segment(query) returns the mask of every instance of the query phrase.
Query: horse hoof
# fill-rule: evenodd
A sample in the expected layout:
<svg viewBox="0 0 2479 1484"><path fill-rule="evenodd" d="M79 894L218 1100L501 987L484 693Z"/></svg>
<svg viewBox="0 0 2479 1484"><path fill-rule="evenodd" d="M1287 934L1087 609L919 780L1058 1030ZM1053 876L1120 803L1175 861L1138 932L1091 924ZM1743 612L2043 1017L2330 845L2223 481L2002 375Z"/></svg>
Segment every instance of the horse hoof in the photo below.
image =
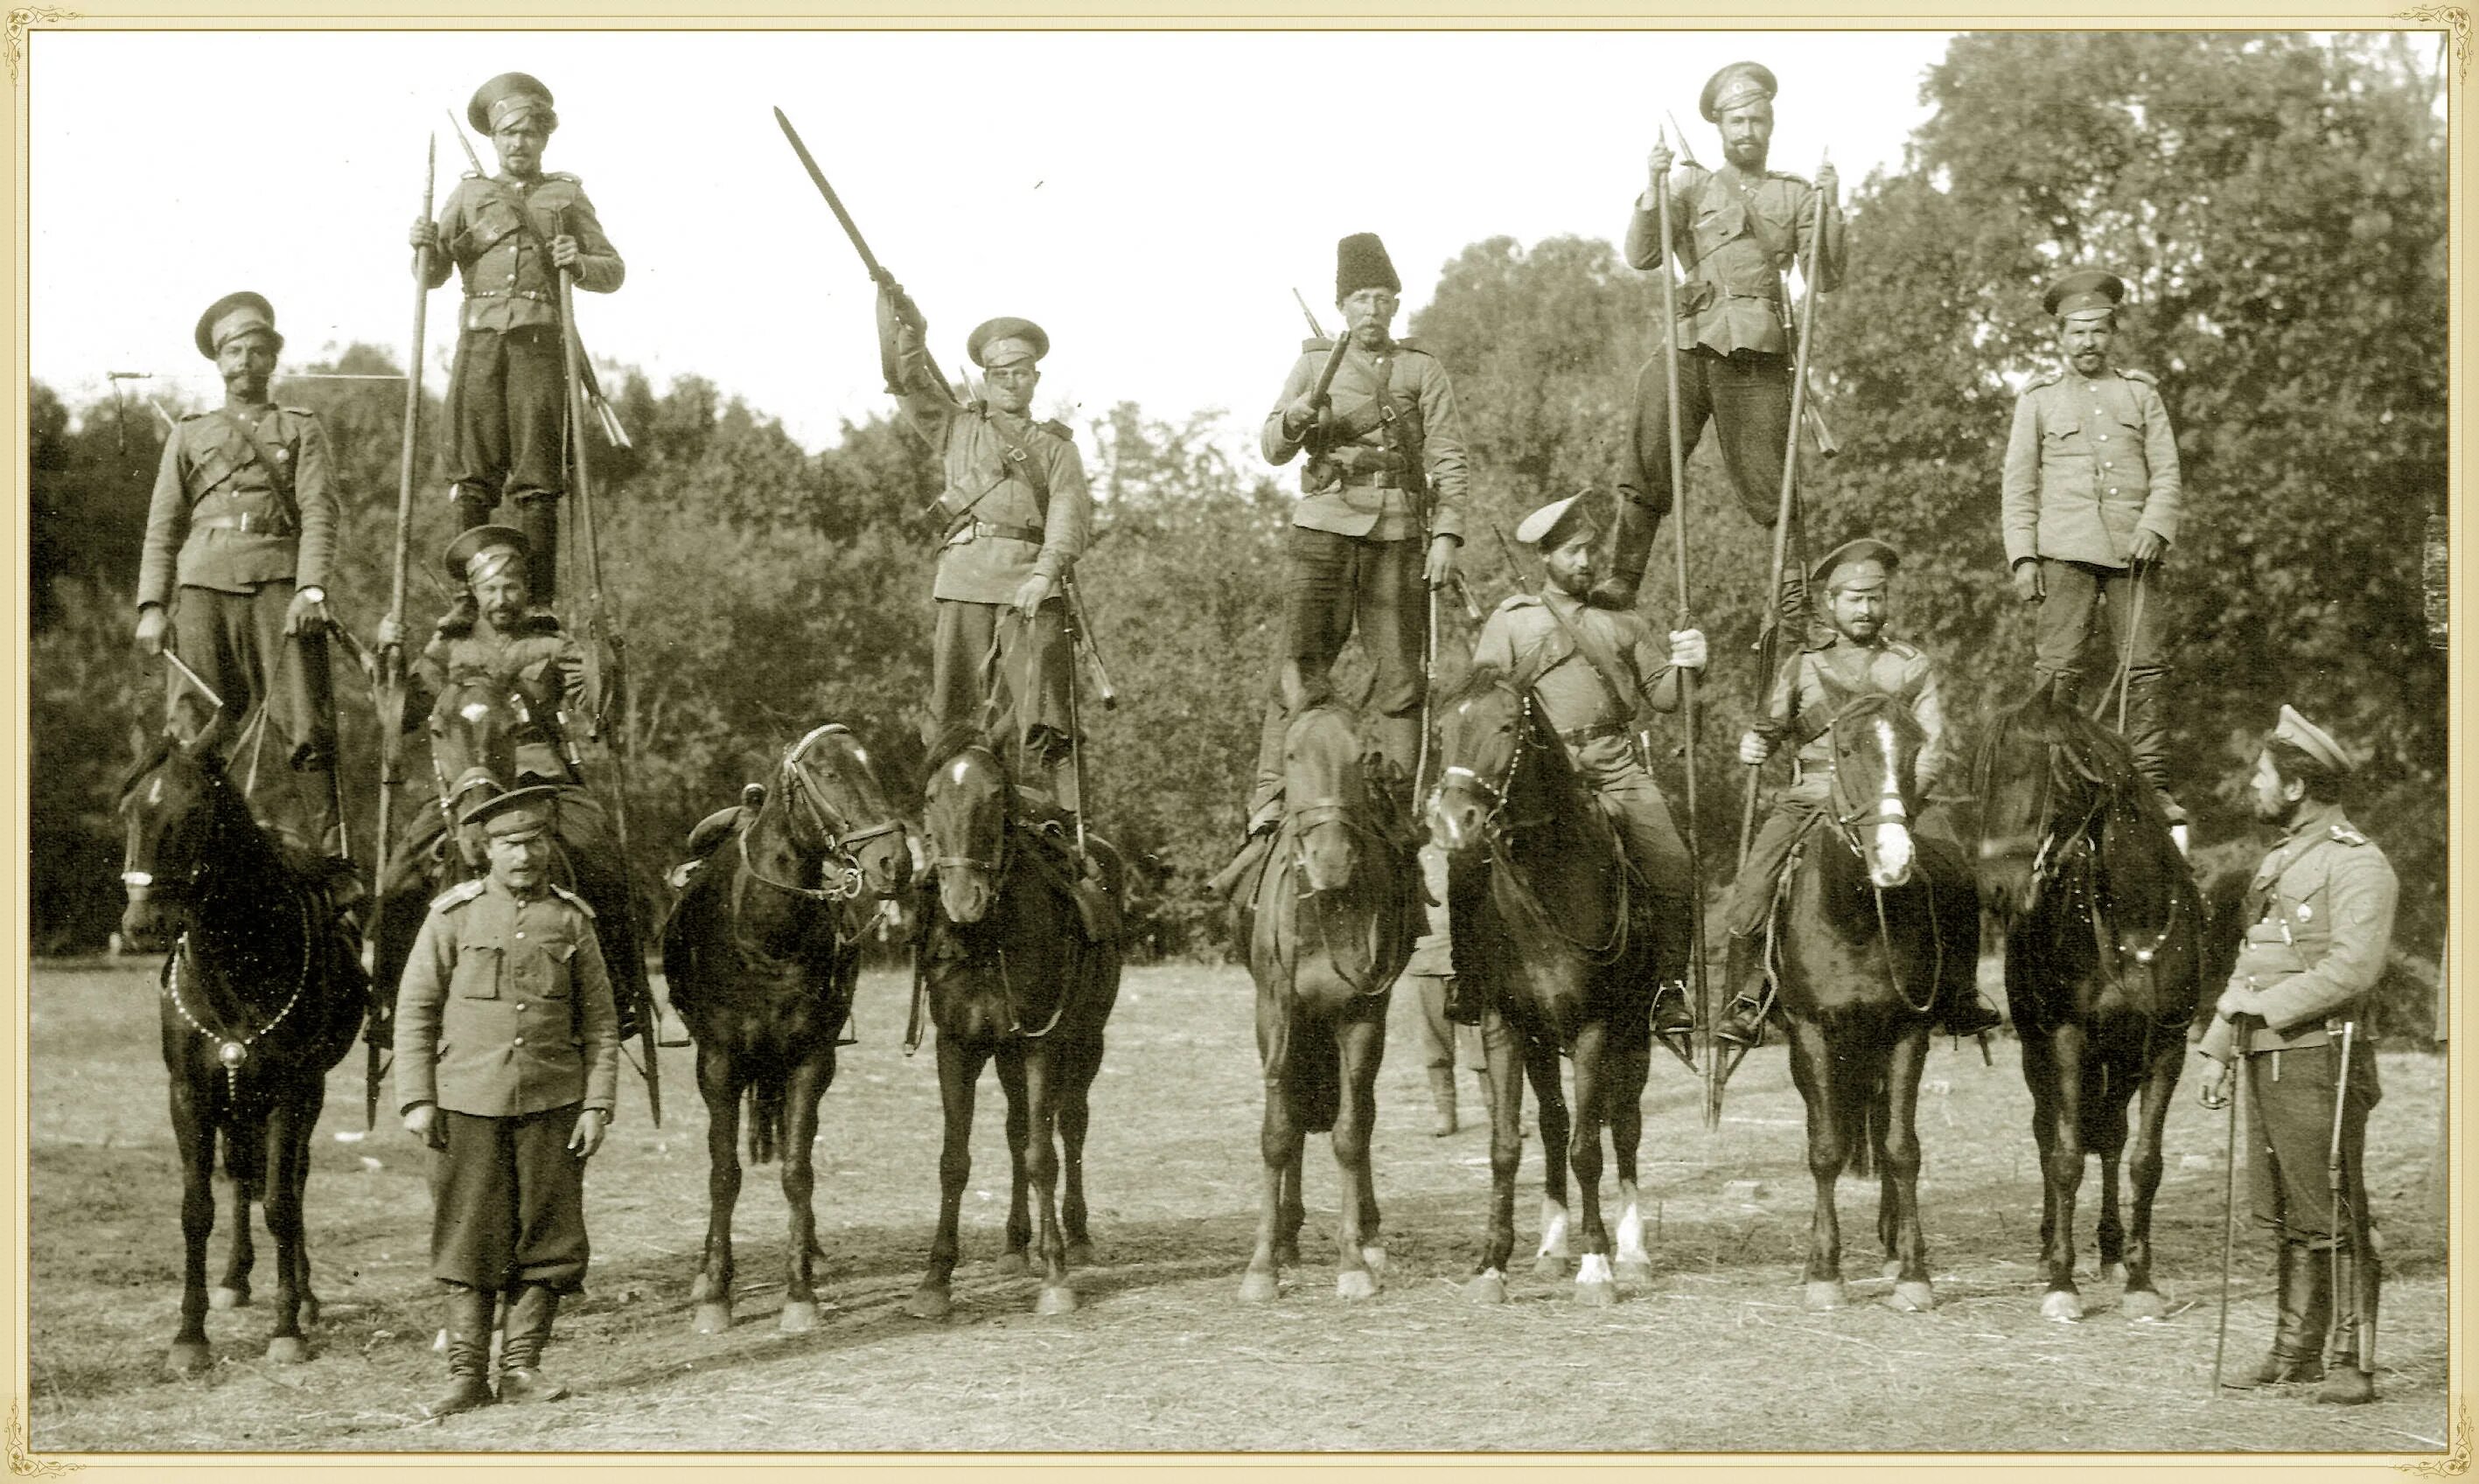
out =
<svg viewBox="0 0 2479 1484"><path fill-rule="evenodd" d="M1026 1275L1030 1270L1028 1254L1022 1248L1005 1252L996 1261L996 1271L1000 1276L1014 1277Z"/></svg>
<svg viewBox="0 0 2479 1484"><path fill-rule="evenodd" d="M210 1369L212 1362L209 1346L203 1342L175 1342L170 1347L167 1358L168 1369L176 1375L196 1375Z"/></svg>
<svg viewBox="0 0 2479 1484"><path fill-rule="evenodd" d="M1622 1257L1614 1266L1616 1278L1621 1283L1640 1286L1649 1284L1652 1278L1652 1267L1648 1258Z"/></svg>
<svg viewBox="0 0 2479 1484"><path fill-rule="evenodd" d="M1904 1313L1924 1313L1934 1309L1935 1300L1931 1285L1924 1281L1898 1281L1890 1294L1882 1300L1886 1307Z"/></svg>
<svg viewBox="0 0 2479 1484"><path fill-rule="evenodd" d="M784 1333L806 1333L815 1329L819 1316L819 1306L812 1300L786 1300L779 1316L779 1329Z"/></svg>
<svg viewBox="0 0 2479 1484"><path fill-rule="evenodd" d="M1258 1303L1269 1302L1276 1298L1278 1291L1278 1274L1269 1270L1252 1270L1245 1273L1240 1291L1240 1297L1243 1302Z"/></svg>
<svg viewBox="0 0 2479 1484"><path fill-rule="evenodd" d="M1578 1303L1587 1307L1605 1307L1613 1305L1618 1301L1615 1282L1604 1279L1596 1281L1580 1281L1576 1284L1575 1295Z"/></svg>
<svg viewBox="0 0 2479 1484"><path fill-rule="evenodd" d="M709 1298L713 1292L712 1280L707 1273L701 1271L694 1279L689 1296L693 1302L702 1302Z"/></svg>
<svg viewBox="0 0 2479 1484"><path fill-rule="evenodd" d="M1065 1252L1065 1260L1070 1267L1089 1267L1094 1265L1097 1259L1095 1246L1089 1239L1079 1239L1068 1244Z"/></svg>
<svg viewBox="0 0 2479 1484"><path fill-rule="evenodd" d="M1536 1257L1534 1268L1534 1276L1544 1278L1564 1278L1568 1272L1567 1258L1554 1253L1543 1253Z"/></svg>
<svg viewBox="0 0 2479 1484"><path fill-rule="evenodd" d="M1880 1269L1881 1276L1889 1280L1901 1280L1904 1263L1898 1258L1889 1256L1883 1262Z"/></svg>
<svg viewBox="0 0 2479 1484"><path fill-rule="evenodd" d="M219 1287L211 1290L209 1295L209 1307L216 1311L226 1311L247 1306L250 1301L250 1294L247 1288Z"/></svg>
<svg viewBox="0 0 2479 1484"><path fill-rule="evenodd" d="M1372 1278L1382 1284L1388 1266L1387 1254L1383 1246L1367 1245L1361 1249L1364 1266L1367 1269Z"/></svg>
<svg viewBox="0 0 2479 1484"><path fill-rule="evenodd" d="M2042 1317L2055 1321L2070 1322L2079 1321L2083 1318L2083 1309L2078 1293L2070 1290L2052 1290L2044 1295L2041 1305Z"/></svg>
<svg viewBox="0 0 2479 1484"><path fill-rule="evenodd" d="M2100 1266L2097 1272L2099 1282L2123 1285L2128 1275L2128 1270L2124 1263L2110 1263Z"/></svg>
<svg viewBox="0 0 2479 1484"><path fill-rule="evenodd" d="M937 1320L945 1318L950 1313L951 1303L949 1292L945 1287L925 1285L914 1293L904 1306L904 1311L910 1317L926 1320Z"/></svg>
<svg viewBox="0 0 2479 1484"><path fill-rule="evenodd" d="M1278 1268L1296 1268L1301 1266L1301 1254L1296 1243L1278 1243L1274 1249L1274 1260Z"/></svg>
<svg viewBox="0 0 2479 1484"><path fill-rule="evenodd" d="M1803 1290L1803 1305L1808 1312L1827 1312L1847 1307L1848 1299L1843 1281L1837 1280L1806 1281Z"/></svg>
<svg viewBox="0 0 2479 1484"><path fill-rule="evenodd" d="M1464 1297L1474 1303L1495 1305L1506 1303L1508 1297L1504 1276L1494 1269L1483 1272L1467 1282L1463 1290Z"/></svg>
<svg viewBox="0 0 2479 1484"><path fill-rule="evenodd" d="M2167 1308L2164 1296L2154 1290L2135 1290L2124 1294L2121 1304L2121 1311L2129 1321L2140 1322L2158 1322L2166 1318Z"/></svg>
<svg viewBox="0 0 2479 1484"><path fill-rule="evenodd" d="M719 1301L706 1301L696 1304L693 1320L693 1333L710 1335L723 1333L730 1327L730 1314L728 1304Z"/></svg>
<svg viewBox="0 0 2479 1484"><path fill-rule="evenodd" d="M1373 1276L1363 1270L1337 1274L1337 1295L1342 1299L1354 1301L1371 1298L1377 1294L1377 1285Z"/></svg>
<svg viewBox="0 0 2479 1484"><path fill-rule="evenodd" d="M319 1322L321 1312L320 1304L316 1298L305 1295L297 1302L296 1321L299 1326L305 1330L316 1327Z"/></svg>
<svg viewBox="0 0 2479 1484"><path fill-rule="evenodd" d="M1038 1316L1053 1316L1073 1313L1079 1308L1079 1302L1075 1290L1062 1284L1043 1287L1038 1295L1035 1311Z"/></svg>
<svg viewBox="0 0 2479 1484"><path fill-rule="evenodd" d="M297 1336L280 1336L270 1340L266 1354L268 1361L283 1364L297 1364L309 1359L309 1348L305 1340Z"/></svg>

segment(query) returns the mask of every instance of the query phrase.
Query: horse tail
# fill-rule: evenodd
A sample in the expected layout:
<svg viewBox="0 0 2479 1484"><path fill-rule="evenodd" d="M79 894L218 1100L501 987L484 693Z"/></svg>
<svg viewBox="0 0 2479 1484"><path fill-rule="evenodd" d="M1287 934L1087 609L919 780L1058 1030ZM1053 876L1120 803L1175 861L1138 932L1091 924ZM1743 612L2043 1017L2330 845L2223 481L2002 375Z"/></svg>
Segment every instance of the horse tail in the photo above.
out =
<svg viewBox="0 0 2479 1484"><path fill-rule="evenodd" d="M1295 1007L1292 1012L1288 1085L1295 1125L1307 1133L1331 1133L1339 1116L1341 1087L1340 1045L1331 1026L1321 1024L1304 1025L1302 1013ZM1312 1032L1304 1037L1297 1033L1304 1029Z"/></svg>
<svg viewBox="0 0 2479 1484"><path fill-rule="evenodd" d="M751 1164L761 1165L775 1160L780 1143L786 1091L784 1079L779 1073L759 1076L748 1089L748 1159Z"/></svg>

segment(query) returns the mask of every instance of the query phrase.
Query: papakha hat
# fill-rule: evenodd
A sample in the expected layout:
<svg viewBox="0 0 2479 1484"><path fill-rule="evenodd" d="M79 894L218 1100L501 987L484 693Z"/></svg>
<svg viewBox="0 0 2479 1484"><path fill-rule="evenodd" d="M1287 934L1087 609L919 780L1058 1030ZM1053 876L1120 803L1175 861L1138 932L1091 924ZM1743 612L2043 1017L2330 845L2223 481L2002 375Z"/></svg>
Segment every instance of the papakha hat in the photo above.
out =
<svg viewBox="0 0 2479 1484"><path fill-rule="evenodd" d="M1374 233L1357 233L1342 238L1338 244L1336 300L1338 304L1354 292L1364 289L1377 288L1399 295L1402 285L1380 238Z"/></svg>

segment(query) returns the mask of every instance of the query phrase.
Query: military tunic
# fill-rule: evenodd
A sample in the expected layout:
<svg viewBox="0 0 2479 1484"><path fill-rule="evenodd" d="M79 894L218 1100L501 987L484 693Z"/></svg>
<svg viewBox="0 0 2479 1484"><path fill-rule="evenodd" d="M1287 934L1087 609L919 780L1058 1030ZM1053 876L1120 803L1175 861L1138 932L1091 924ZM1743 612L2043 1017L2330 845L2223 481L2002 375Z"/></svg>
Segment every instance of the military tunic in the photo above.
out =
<svg viewBox="0 0 2479 1484"><path fill-rule="evenodd" d="M2250 1175L2255 1219L2291 1242L2326 1248L2334 1244L2327 1167L2333 1131L2342 1023L2355 1020L2348 1103L2342 1111L2343 1164L2350 1200L2364 1201L2363 1159L2365 1119L2380 1095L2365 998L2382 974L2390 942L2399 883L2384 853L2351 824L2337 804L2304 800L2289 828L2254 874L2247 900L2249 926L2229 984L2243 991L2246 998ZM2225 1064L2235 1055L2234 1024L2217 1011L2199 1040L2204 1054Z"/></svg>
<svg viewBox="0 0 2479 1484"><path fill-rule="evenodd" d="M527 1281L571 1294L580 1289L589 1254L582 1211L583 1162L565 1147L580 1110L614 1111L619 1055L616 1008L590 911L581 899L555 887L524 900L487 878L455 886L434 902L404 969L396 1019L395 1054L400 1111L428 1102L437 1106L434 1139L446 1139L434 1165L433 1277L492 1291Z"/></svg>
<svg viewBox="0 0 2479 1484"><path fill-rule="evenodd" d="M468 523L479 523L504 493L520 501L553 499L564 491L565 352L560 339L560 276L548 243L559 235L577 239L576 287L600 293L619 289L626 270L575 176L549 171L528 182L509 176L467 176L455 187L436 225L444 251L429 258L429 288L446 283L451 263L462 271L465 295L449 391L450 479ZM533 555L538 595L551 591L540 579L547 555Z"/></svg>
<svg viewBox="0 0 2479 1484"><path fill-rule="evenodd" d="M2142 613L2136 614L2129 569L2135 534L2149 530L2166 543L2176 541L2182 513L2182 480L2175 437L2154 378L2142 371L2107 371L2089 379L2068 369L2039 379L2018 398L2005 464L2002 495L2003 536L2009 566L2037 559L2044 591L2036 616L2034 673L2042 683L2061 685L2071 700L2083 673L2082 659L2097 607L2106 608L2114 654L2132 653L2127 692L2127 740L2146 779L2165 797L2168 793L2167 729L2159 705L2159 688L2166 676L2170 597L2157 565L2144 573Z"/></svg>
<svg viewBox="0 0 2479 1484"><path fill-rule="evenodd" d="M263 405L221 409L182 418L166 439L150 500L138 582L138 603L167 609L174 650L222 699L236 725L262 702L290 742L294 762L302 771L298 807L313 837L331 837L336 827L331 775L334 747L334 714L324 633L285 638L284 625L297 587L325 588L332 570L340 517L330 449L317 416L307 409ZM214 706L191 685L169 686L171 718L192 736L212 717Z"/></svg>
<svg viewBox="0 0 2479 1484"><path fill-rule="evenodd" d="M1648 189L1637 198L1625 237L1625 260L1638 270L1666 270L1667 248L1674 247L1685 268L1674 329L1679 355L1680 464L1692 455L1708 419L1715 425L1729 480L1751 518L1769 529L1777 515L1790 423L1793 331L1782 277L1796 257L1803 270L1815 242L1817 189L1800 178L1775 171L1752 177L1727 164L1716 171L1684 164L1674 178L1671 245L1661 241L1657 198ZM1630 608L1660 519L1671 509L1667 358L1657 352L1639 372L1631 439L1623 453L1617 520L1603 522L1606 581L1596 600ZM1816 287L1838 289L1844 268L1843 221L1837 209L1826 211ZM1785 574L1784 612L1804 610L1803 561L1795 560Z"/></svg>

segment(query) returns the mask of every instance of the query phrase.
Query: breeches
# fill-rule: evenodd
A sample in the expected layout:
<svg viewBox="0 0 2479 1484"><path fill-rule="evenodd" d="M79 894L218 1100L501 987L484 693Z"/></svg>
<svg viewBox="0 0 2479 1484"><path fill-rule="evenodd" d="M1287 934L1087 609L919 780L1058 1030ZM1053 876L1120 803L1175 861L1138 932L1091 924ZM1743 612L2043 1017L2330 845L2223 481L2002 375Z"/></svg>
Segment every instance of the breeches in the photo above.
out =
<svg viewBox="0 0 2479 1484"><path fill-rule="evenodd" d="M2112 673L2118 658L2127 654L2130 632L2133 643L2127 678L2126 737L2139 768L2158 791L2166 792L2167 728L2160 710L2160 685L2171 669L2167 664L2169 605L2159 567L2148 568L2141 577L2141 601L2131 569L2115 569L2042 557L2039 566L2044 594L2037 607L2035 633L2035 676L2058 686L2071 703L2084 674L2081 660L2092 629L2095 606L2106 611L2112 651L2103 673ZM2114 720L2114 708L2104 714Z"/></svg>
<svg viewBox="0 0 2479 1484"><path fill-rule="evenodd" d="M1426 618L1422 553L1418 540L1370 541L1293 526L1290 533L1282 646L1269 681L1250 812L1282 791L1282 742L1288 719L1284 694L1287 675L1307 686L1325 682L1346 641L1356 632L1375 669L1367 709L1375 715L1372 739L1407 783L1418 762L1419 708L1426 689L1421 651Z"/></svg>
<svg viewBox="0 0 2479 1484"><path fill-rule="evenodd" d="M253 709L265 706L278 756L300 774L295 818L306 825L316 847L337 825L331 778L336 742L332 686L325 635L284 636L284 623L296 588L291 580L277 579L261 584L248 595L188 586L179 589L172 614L173 648L221 699L236 732ZM193 736L215 717L215 706L184 680L169 685L169 718L184 734Z"/></svg>
<svg viewBox="0 0 2479 1484"><path fill-rule="evenodd" d="M1760 528L1771 529L1777 516L1790 424L1791 366L1787 357L1743 352L1725 357L1703 350L1681 350L1677 356L1681 468L1697 447L1708 419L1715 431L1731 486L1747 514ZM1609 576L1605 586L1631 604L1661 519L1674 506L1669 449L1668 366L1658 353L1640 370L1630 436L1623 449L1615 519L1603 519L1598 568ZM1799 638L1806 605L1804 549L1796 509L1779 609Z"/></svg>
<svg viewBox="0 0 2479 1484"><path fill-rule="evenodd" d="M2256 1223L2276 1232L2280 1241L2328 1248L2336 1241L2329 1170L2336 1108L2338 1044L2251 1054L2245 1058L2249 1113L2248 1182ZM2340 1240L2348 1245L2352 1211L2365 1200L2364 1155L2366 1119L2381 1095L2373 1048L2362 1040L2353 1044L2347 1103L2341 1112L2342 1195Z"/></svg>
<svg viewBox="0 0 2479 1484"><path fill-rule="evenodd" d="M1575 761L1618 833L1629 859L1656 895L1692 896L1696 888L1688 850L1654 779L1635 757L1626 738L1594 738L1575 749Z"/></svg>
<svg viewBox="0 0 2479 1484"><path fill-rule="evenodd" d="M1028 623L1007 605L938 599L933 637L933 678L922 740L932 747L949 726L984 727L1017 780L1042 782L1047 769L1061 762L1071 732L1069 699L1072 655L1063 601L1055 597L1043 603Z"/></svg>
<svg viewBox="0 0 2479 1484"><path fill-rule="evenodd" d="M1735 878L1724 917L1725 931L1731 936L1747 936L1761 931L1789 854L1807 827L1828 814L1828 806L1820 799L1785 792L1766 816L1750 845L1746 862ZM1944 810L1925 806L1912 825L1915 869L1937 893L1941 912L1945 903L1955 903L1955 916L1948 920L1958 925L1963 913L1969 912L1976 930L1976 895L1968 860Z"/></svg>
<svg viewBox="0 0 2479 1484"><path fill-rule="evenodd" d="M434 1200L431 1275L441 1281L497 1292L519 1282L541 1284L559 1294L580 1293L590 1253L581 1202L585 1162L567 1149L581 1105L570 1105L514 1118L480 1117L441 1109L437 1114L446 1131L447 1146L433 1154L432 1182Z"/></svg>
<svg viewBox="0 0 2479 1484"><path fill-rule="evenodd" d="M523 502L530 498L556 498L564 491L563 450L566 395L564 353L557 326L536 325L502 331L466 330L460 336L448 391L451 437L449 473L456 498L489 512L504 494Z"/></svg>

